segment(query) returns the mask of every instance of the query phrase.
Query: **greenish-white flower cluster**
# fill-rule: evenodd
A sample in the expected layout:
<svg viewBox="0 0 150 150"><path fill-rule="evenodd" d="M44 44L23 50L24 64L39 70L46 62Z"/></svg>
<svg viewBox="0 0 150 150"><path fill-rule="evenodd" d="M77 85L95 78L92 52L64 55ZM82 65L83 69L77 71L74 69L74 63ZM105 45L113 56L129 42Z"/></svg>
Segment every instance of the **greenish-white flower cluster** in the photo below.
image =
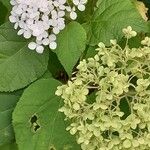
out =
<svg viewBox="0 0 150 150"><path fill-rule="evenodd" d="M123 48L117 44L117 40L110 40L111 46L107 48L104 43L99 43L97 50L97 54L92 58L82 60L77 67L78 70L72 78L66 85L59 86L56 92L56 95L61 96L65 104L58 110L65 114L67 120L71 121L71 123L67 128L72 135L76 135L77 143L82 145L80 147L84 150L150 150L150 38L147 37L141 42L142 46L138 48L130 48L128 42L129 39L137 35L130 26L122 30L127 40L126 44Z"/></svg>

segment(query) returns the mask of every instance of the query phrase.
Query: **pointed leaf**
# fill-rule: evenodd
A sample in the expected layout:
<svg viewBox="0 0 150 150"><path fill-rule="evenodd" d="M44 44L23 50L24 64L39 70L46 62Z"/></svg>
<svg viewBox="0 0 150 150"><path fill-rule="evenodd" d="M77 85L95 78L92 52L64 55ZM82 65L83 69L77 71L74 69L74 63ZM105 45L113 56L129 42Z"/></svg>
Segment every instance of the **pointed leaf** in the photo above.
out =
<svg viewBox="0 0 150 150"><path fill-rule="evenodd" d="M58 46L56 50L56 55L57 53L58 58L62 64L69 76L70 75L71 75L73 67L75 66L81 55L85 49L86 41L86 33L84 29L79 23L75 22L70 22L63 31L58 35L58 39L57 40Z"/></svg>
<svg viewBox="0 0 150 150"><path fill-rule="evenodd" d="M66 127L62 113L58 113L58 109L60 106L60 102L59 98L55 95L56 87L61 84L57 81L53 79L42 79L34 83L26 89L17 105L13 114L13 123L16 136L16 140L19 148L19 150L51 150L51 148L53 148L57 150L77 150L79 149L75 142L73 137L65 130Z"/></svg>
<svg viewBox="0 0 150 150"><path fill-rule="evenodd" d="M89 43L92 45L96 45L100 42L103 42L109 44L109 40L112 39L116 39L120 40L122 37L123 36L122 29L127 27L128 26L132 26L132 28L136 31L143 31L147 32L149 29L148 30L148 25L143 19L139 13L137 9L133 3L129 0L100 0L100 3L97 10L95 11L91 21L89 24L90 28L89 27L88 37Z"/></svg>
<svg viewBox="0 0 150 150"><path fill-rule="evenodd" d="M16 104L18 101L20 96L16 95L12 93L13 94L0 93L0 145L5 145L3 144L11 143L14 139L14 134L12 126L12 113Z"/></svg>
<svg viewBox="0 0 150 150"><path fill-rule="evenodd" d="M46 51L42 54L39 54L33 51L29 50L27 45L29 41L27 41L17 35L15 30L13 28L9 23L7 23L0 26L0 91L13 91L22 88L26 86L37 79L43 75L47 68L48 62L48 51L44 50Z"/></svg>

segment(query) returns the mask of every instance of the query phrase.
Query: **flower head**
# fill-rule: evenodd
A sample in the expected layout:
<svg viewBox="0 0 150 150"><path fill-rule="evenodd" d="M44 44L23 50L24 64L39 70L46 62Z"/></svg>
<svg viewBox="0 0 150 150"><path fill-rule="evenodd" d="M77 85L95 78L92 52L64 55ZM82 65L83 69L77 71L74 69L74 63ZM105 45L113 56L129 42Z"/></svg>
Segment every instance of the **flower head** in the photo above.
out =
<svg viewBox="0 0 150 150"><path fill-rule="evenodd" d="M146 150L150 149L150 95L150 52L149 41L148 37L141 43L145 46L137 48L130 48L128 44L123 48L119 45L118 45L116 40L110 40L111 46L107 47L104 43L99 43L97 50L96 48L97 53L94 57L82 60L77 67L78 70L75 77L74 77L65 85L59 86L55 94L61 97L64 103L63 107L58 110L63 112L71 124L67 128L72 135L76 135L77 143L80 144L83 150L114 150L123 149ZM123 30L127 39L128 39L136 35L136 32L129 27Z"/></svg>
<svg viewBox="0 0 150 150"><path fill-rule="evenodd" d="M125 37L129 39L136 36L138 34L134 31L133 31L131 26L127 26L129 27L125 28L122 30L125 35Z"/></svg>
<svg viewBox="0 0 150 150"><path fill-rule="evenodd" d="M78 17L75 11L77 7L80 11L84 11L87 0L73 0L73 2L67 2L67 0L11 0L10 2L13 7L9 18L10 22L15 23L14 28L17 29L19 28L18 35L22 35L27 39L31 38L32 36L36 38L34 45L32 41L29 45L28 44L29 49L34 50L34 49L39 53L43 53L44 49L44 45L49 45L50 49L56 49L57 45L56 41L56 37L55 35L59 34L59 32L65 28L65 17L67 13L70 13L70 18L74 20ZM55 37L55 38L51 38L52 36Z"/></svg>

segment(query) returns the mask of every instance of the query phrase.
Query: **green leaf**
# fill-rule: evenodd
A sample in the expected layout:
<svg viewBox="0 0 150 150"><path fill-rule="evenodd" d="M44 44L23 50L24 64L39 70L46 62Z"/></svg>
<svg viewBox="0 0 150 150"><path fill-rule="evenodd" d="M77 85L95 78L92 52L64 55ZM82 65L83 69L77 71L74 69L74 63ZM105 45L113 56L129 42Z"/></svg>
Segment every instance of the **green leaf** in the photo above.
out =
<svg viewBox="0 0 150 150"><path fill-rule="evenodd" d="M0 16L0 25L4 23L6 19L7 13L8 15L8 10L7 9L0 0L0 13L1 11Z"/></svg>
<svg viewBox="0 0 150 150"><path fill-rule="evenodd" d="M55 53L51 51L49 51L49 58L48 69L51 73L54 78L59 78L59 77L62 72L66 72L65 71L63 67L57 57L56 53Z"/></svg>
<svg viewBox="0 0 150 150"><path fill-rule="evenodd" d="M134 5L130 0L101 0L101 1L97 10L95 11L93 16L91 22L89 22L89 26L90 26L88 34L88 39L90 44L92 45L96 45L100 42L104 42L107 44L109 44L109 40L112 39L121 39L123 35L122 33L122 29L130 25L131 26L132 26L135 31L142 31L146 32L149 30L148 27L147 23L144 21L138 11Z"/></svg>
<svg viewBox="0 0 150 150"><path fill-rule="evenodd" d="M86 59L93 57L97 54L97 51L95 49L98 47L94 46L90 46L87 48L87 52L85 56Z"/></svg>
<svg viewBox="0 0 150 150"><path fill-rule="evenodd" d="M0 146L0 150L18 150L17 145L14 143L6 145L3 146Z"/></svg>
<svg viewBox="0 0 150 150"><path fill-rule="evenodd" d="M34 83L26 89L17 105L13 114L13 122L16 138L17 143L19 148L19 150L50 150L53 148L57 150L77 150L79 149L75 142L73 137L65 130L66 127L62 113L57 112L59 107L60 109L60 102L59 97L55 96L55 93L57 86L61 84L56 80L52 79L41 79Z"/></svg>
<svg viewBox="0 0 150 150"><path fill-rule="evenodd" d="M4 93L0 93L0 145L5 145L3 144L11 143L14 139L14 134L11 121L12 121L12 113L16 104L18 101L20 96L15 95L14 93L8 94Z"/></svg>
<svg viewBox="0 0 150 150"><path fill-rule="evenodd" d="M52 75L50 71L48 69L43 75L41 78L41 79L45 79L52 78Z"/></svg>
<svg viewBox="0 0 150 150"><path fill-rule="evenodd" d="M88 0L88 2L87 2L85 11L78 11L78 16L76 21L82 23L80 24L87 22L91 19L94 12L94 9L96 5L97 0Z"/></svg>
<svg viewBox="0 0 150 150"><path fill-rule="evenodd" d="M29 41L24 40L24 38L19 37L16 32L13 28L9 23L6 23L1 26L0 27L0 91L13 91L22 88L26 86L37 79L42 76L47 69L48 61L48 51L44 50L46 51L42 54L39 54L34 51L29 50L27 45Z"/></svg>
<svg viewBox="0 0 150 150"><path fill-rule="evenodd" d="M11 9L10 0L0 0L0 1L9 11Z"/></svg>
<svg viewBox="0 0 150 150"><path fill-rule="evenodd" d="M8 16L10 15L10 11L12 7L10 3L10 0L0 0L0 13L1 11L0 16L0 25L4 23L5 22L9 21L9 17Z"/></svg>
<svg viewBox="0 0 150 150"><path fill-rule="evenodd" d="M58 46L56 50L56 55L57 53L58 58L62 64L68 74L71 75L73 67L75 66L81 55L85 49L86 41L86 33L84 29L79 23L75 22L70 22L63 31L58 35L58 39L57 40Z"/></svg>

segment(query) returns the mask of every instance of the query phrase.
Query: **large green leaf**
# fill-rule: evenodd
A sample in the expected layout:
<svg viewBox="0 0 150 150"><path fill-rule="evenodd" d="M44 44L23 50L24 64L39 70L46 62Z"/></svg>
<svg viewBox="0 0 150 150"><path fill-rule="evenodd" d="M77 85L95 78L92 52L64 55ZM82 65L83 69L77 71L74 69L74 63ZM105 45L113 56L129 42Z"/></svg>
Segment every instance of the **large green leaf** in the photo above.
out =
<svg viewBox="0 0 150 150"><path fill-rule="evenodd" d="M8 15L8 10L7 9L0 0L0 25L4 23L6 19L7 13Z"/></svg>
<svg viewBox="0 0 150 150"><path fill-rule="evenodd" d="M58 39L57 40L58 46L56 50L56 55L57 53L58 58L62 64L68 74L71 75L73 67L75 66L78 60L85 49L86 41L86 33L84 29L79 23L75 22L70 22L63 31L58 35Z"/></svg>
<svg viewBox="0 0 150 150"><path fill-rule="evenodd" d="M63 71L64 73L65 71L63 67L58 59L57 55L55 54L57 53L55 53L51 51L50 50L49 57L48 70L51 72L52 76L58 79L61 73L62 75Z"/></svg>
<svg viewBox="0 0 150 150"><path fill-rule="evenodd" d="M0 145L2 145L12 142L14 139L14 134L12 126L12 113L16 104L19 99L20 96L13 94L14 93L8 94L4 93L0 93Z"/></svg>
<svg viewBox="0 0 150 150"><path fill-rule="evenodd" d="M77 150L79 149L75 142L73 137L65 130L66 127L62 113L57 112L59 107L60 107L60 101L58 97L55 94L56 87L61 84L59 82L53 79L42 79L34 83L26 89L17 105L13 114L13 122L16 138L17 143L19 148L19 150L54 150L52 149L61 150Z"/></svg>
<svg viewBox="0 0 150 150"><path fill-rule="evenodd" d="M9 11L11 9L10 0L0 0L0 1Z"/></svg>
<svg viewBox="0 0 150 150"><path fill-rule="evenodd" d="M48 51L44 50L46 51L42 54L39 54L34 51L29 50L27 46L29 41L27 41L17 35L15 30L13 28L9 23L6 23L1 26L0 27L0 91L13 91L22 88L26 86L37 79L43 75L47 68L48 62Z"/></svg>
<svg viewBox="0 0 150 150"><path fill-rule="evenodd" d="M9 21L9 17L8 16L10 15L10 11L12 7L10 3L10 0L0 0L0 25L4 23L5 22Z"/></svg>
<svg viewBox="0 0 150 150"><path fill-rule="evenodd" d="M9 144L2 146L0 146L0 150L18 150L17 145L14 143L10 144Z"/></svg>
<svg viewBox="0 0 150 150"><path fill-rule="evenodd" d="M135 6L130 0L100 0L100 3L98 9L95 11L93 16L91 22L89 22L89 27L88 38L89 42L91 45L95 45L102 41L108 44L110 39L121 39L122 35L123 36L122 32L122 28L124 28L130 25L131 26L132 26L134 30L139 31L149 31L147 23L142 19L142 18Z"/></svg>
<svg viewBox="0 0 150 150"><path fill-rule="evenodd" d="M88 0L87 2L85 11L79 11L77 12L78 14L77 20L75 21L82 23L88 22L91 18L94 12L94 9L96 5L97 1L98 0Z"/></svg>

